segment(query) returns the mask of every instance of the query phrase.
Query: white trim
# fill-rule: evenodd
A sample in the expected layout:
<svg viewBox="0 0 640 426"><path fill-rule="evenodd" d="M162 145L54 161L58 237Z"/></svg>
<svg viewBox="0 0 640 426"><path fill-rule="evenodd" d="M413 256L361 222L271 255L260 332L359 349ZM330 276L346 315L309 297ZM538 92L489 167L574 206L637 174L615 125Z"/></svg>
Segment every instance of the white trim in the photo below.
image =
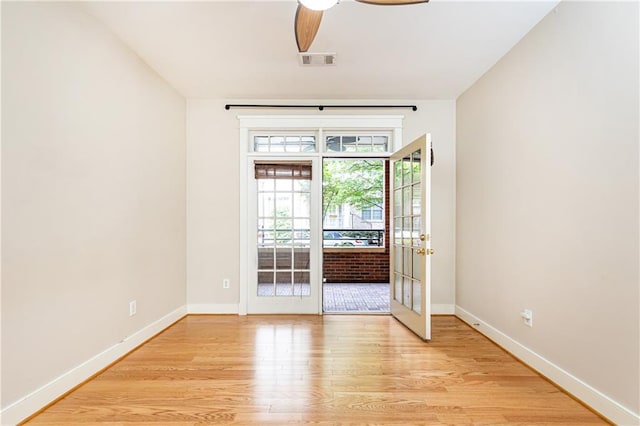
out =
<svg viewBox="0 0 640 426"><path fill-rule="evenodd" d="M239 314L239 305L234 303L229 304L188 304L188 314Z"/></svg>
<svg viewBox="0 0 640 426"><path fill-rule="evenodd" d="M240 202L240 208L239 221L240 225L239 242L239 256L240 262L239 285L239 300L238 311L239 315L247 315L248 309L248 261L247 257L249 252L247 227L248 219L248 196L247 192L248 184L248 170L247 161L249 138L249 129L240 127L240 134L239 153L240 163L239 167L240 171L240 192L239 196Z"/></svg>
<svg viewBox="0 0 640 426"><path fill-rule="evenodd" d="M188 313L184 305L150 324L100 353L80 364L3 409L0 413L2 417L2 425L14 425L32 415L62 395L88 379L95 374L130 352L152 337L165 329L183 317Z"/></svg>
<svg viewBox="0 0 640 426"><path fill-rule="evenodd" d="M591 386L520 343L489 324L483 321L461 307L456 305L455 310L455 315L462 320L548 379L559 386L603 416L616 424L623 425L640 425L640 415L633 412Z"/></svg>
<svg viewBox="0 0 640 426"><path fill-rule="evenodd" d="M291 153L292 156L301 157L321 158L326 155L321 146L323 135L326 131L337 131L344 130L353 131L362 130L391 132L393 145L389 148L394 150L402 146L402 130L404 115L312 115L238 115L239 124L240 192L240 232L239 257L240 270L239 279L239 296L238 313L245 316L248 312L249 300L248 290L249 280L250 260L248 254L252 252L249 235L246 230L250 229L248 209L251 204L249 200L249 182L251 178L247 160L252 157L270 157L264 153L251 152L250 145L251 133L255 131L296 130L317 132L319 145L316 152L305 155L301 153ZM322 264L318 253L318 278L322 275ZM318 297L318 313L322 314L322 300ZM391 152L385 152L377 155L387 157ZM280 156L284 153L273 153ZM362 153L354 153L361 157Z"/></svg>
<svg viewBox="0 0 640 426"><path fill-rule="evenodd" d="M402 127L403 115L277 115L279 116L271 115L264 116L256 115L245 116L239 114L240 128L249 128L253 130L262 129L306 129L313 130L320 128L333 130L346 128L351 129L393 129Z"/></svg>
<svg viewBox="0 0 640 426"><path fill-rule="evenodd" d="M455 313L455 305L453 304L432 304L432 309L431 314L434 315L454 315Z"/></svg>

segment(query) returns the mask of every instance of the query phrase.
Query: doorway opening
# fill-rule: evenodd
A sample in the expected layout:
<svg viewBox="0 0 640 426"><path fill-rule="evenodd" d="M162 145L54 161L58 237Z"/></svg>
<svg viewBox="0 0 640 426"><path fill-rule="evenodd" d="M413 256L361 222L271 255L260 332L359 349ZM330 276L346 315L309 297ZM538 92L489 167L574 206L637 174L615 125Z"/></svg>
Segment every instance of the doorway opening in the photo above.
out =
<svg viewBox="0 0 640 426"><path fill-rule="evenodd" d="M390 312L390 295L389 242L387 237L389 229L389 201L388 192L389 174L388 159L368 157L362 158L343 158L331 157L323 159L322 203L323 253L323 312L328 313L356 313L385 314Z"/></svg>

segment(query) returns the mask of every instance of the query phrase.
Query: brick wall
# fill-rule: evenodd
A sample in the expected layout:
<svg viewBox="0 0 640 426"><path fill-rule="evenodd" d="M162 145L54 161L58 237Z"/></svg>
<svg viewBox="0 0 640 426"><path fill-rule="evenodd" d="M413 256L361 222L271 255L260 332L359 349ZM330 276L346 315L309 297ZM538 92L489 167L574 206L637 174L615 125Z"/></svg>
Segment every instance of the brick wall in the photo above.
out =
<svg viewBox="0 0 640 426"><path fill-rule="evenodd" d="M358 252L351 253L347 252L324 252L324 276L326 282L355 283L389 283L389 254L386 249L385 252L376 253Z"/></svg>
<svg viewBox="0 0 640 426"><path fill-rule="evenodd" d="M387 160L385 166L385 252L371 252L361 249L324 249L323 256L323 276L329 284L338 282L343 283L388 283L390 278L389 269L389 190L389 165Z"/></svg>

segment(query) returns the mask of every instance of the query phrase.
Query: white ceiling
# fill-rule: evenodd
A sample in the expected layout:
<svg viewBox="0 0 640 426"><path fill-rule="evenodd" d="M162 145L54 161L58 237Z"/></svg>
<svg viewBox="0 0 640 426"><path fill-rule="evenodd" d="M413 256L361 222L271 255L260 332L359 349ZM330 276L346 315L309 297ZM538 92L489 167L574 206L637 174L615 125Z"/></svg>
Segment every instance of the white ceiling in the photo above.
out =
<svg viewBox="0 0 640 426"><path fill-rule="evenodd" d="M336 52L338 65L330 67L303 67L299 65L293 27L296 1L236 1L183 2L179 1L92 2L77 4L103 22L168 82L187 98L271 99L455 99L495 63L556 5L559 1L467 1L433 0L425 4L406 6L376 6L345 0L325 13L321 26L310 52Z"/></svg>

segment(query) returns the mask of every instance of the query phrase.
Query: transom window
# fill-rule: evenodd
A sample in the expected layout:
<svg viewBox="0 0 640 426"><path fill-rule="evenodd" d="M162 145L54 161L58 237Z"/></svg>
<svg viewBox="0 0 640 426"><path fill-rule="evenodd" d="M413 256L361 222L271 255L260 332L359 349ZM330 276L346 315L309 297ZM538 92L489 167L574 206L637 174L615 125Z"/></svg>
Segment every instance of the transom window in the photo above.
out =
<svg viewBox="0 0 640 426"><path fill-rule="evenodd" d="M353 136L349 135L330 135L325 138L326 150L328 152L351 152L355 153L372 152L386 152L388 149L389 141L389 137L385 135L357 135Z"/></svg>
<svg viewBox="0 0 640 426"><path fill-rule="evenodd" d="M254 152L271 153L291 153L316 152L316 137L312 135L259 135L253 137L253 148Z"/></svg>

